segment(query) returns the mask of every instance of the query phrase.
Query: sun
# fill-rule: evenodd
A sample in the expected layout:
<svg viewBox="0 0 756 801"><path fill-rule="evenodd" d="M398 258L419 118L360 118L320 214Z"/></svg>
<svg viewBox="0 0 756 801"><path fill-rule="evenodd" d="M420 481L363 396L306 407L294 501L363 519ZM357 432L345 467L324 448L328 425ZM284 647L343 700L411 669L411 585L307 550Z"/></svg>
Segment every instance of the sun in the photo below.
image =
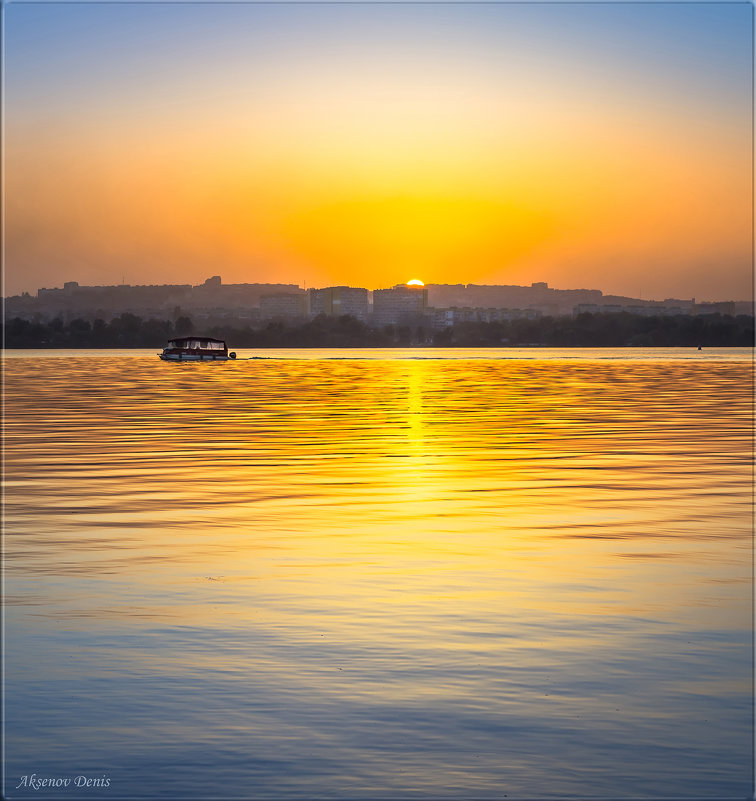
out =
<svg viewBox="0 0 756 801"><path fill-rule="evenodd" d="M425 285L424 284L421 280L417 279L412 279L407 282L407 286L417 286L422 287Z"/></svg>

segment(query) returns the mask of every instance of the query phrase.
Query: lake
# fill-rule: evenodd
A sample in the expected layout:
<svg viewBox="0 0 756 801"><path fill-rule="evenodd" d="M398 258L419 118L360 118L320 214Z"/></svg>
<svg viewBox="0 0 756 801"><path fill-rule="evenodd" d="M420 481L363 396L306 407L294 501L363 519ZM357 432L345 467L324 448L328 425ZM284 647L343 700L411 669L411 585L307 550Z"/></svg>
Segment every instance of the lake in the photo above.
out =
<svg viewBox="0 0 756 801"><path fill-rule="evenodd" d="M10 351L4 360L6 429L5 478L6 711L5 798L352 800L403 799L726 799L752 795L752 353L742 349L543 350L533 349L239 351L239 360L220 364L162 363L152 351Z"/></svg>

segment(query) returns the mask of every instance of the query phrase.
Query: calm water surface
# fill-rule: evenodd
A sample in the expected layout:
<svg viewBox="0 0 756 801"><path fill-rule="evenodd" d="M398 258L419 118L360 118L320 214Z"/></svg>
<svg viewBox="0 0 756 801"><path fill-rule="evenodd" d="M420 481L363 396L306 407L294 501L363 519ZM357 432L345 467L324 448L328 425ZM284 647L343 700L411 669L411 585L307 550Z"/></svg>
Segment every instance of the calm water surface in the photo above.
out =
<svg viewBox="0 0 756 801"><path fill-rule="evenodd" d="M486 351L263 351L226 364L165 364L150 351L15 351L5 358L6 798L211 799L742 799L752 794L751 569L751 353L742 350ZM18 783L30 776L108 778L109 787L34 789Z"/></svg>

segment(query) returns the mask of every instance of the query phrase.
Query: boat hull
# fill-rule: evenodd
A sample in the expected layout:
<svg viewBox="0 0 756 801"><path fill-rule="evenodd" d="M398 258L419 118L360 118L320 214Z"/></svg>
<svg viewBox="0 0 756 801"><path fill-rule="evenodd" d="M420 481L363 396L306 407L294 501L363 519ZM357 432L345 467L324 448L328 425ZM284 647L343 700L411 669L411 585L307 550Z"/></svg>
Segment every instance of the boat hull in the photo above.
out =
<svg viewBox="0 0 756 801"><path fill-rule="evenodd" d="M213 362L218 361L227 361L231 359L227 356L223 355L193 354L158 354L160 359L166 361L186 362L193 361Z"/></svg>

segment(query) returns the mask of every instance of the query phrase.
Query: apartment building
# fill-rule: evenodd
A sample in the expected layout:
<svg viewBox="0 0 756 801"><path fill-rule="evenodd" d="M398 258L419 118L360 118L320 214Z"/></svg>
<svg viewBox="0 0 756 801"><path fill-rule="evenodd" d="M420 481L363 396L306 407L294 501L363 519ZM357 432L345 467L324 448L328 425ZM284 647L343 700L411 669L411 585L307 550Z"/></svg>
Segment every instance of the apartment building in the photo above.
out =
<svg viewBox="0 0 756 801"><path fill-rule="evenodd" d="M312 317L322 314L329 316L339 316L350 315L362 321L367 320L369 310L367 289L343 286L309 289L309 312Z"/></svg>
<svg viewBox="0 0 756 801"><path fill-rule="evenodd" d="M400 284L390 288L373 291L373 306L372 323L377 326L412 323L426 316L428 308L428 289L422 286Z"/></svg>

